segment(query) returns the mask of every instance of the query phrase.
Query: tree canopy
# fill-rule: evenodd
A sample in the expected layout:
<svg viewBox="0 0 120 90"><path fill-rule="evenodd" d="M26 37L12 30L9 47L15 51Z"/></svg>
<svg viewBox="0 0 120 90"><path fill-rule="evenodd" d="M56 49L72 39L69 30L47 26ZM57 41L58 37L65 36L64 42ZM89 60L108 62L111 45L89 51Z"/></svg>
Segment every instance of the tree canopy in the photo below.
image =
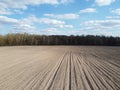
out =
<svg viewBox="0 0 120 90"><path fill-rule="evenodd" d="M17 33L19 34L14 34L0 35L0 46L13 46L28 45L97 45L112 46L120 46L120 37L105 36L101 36L87 35L76 36L72 35L71 36L59 35L34 35L23 33L25 34L21 34Z"/></svg>

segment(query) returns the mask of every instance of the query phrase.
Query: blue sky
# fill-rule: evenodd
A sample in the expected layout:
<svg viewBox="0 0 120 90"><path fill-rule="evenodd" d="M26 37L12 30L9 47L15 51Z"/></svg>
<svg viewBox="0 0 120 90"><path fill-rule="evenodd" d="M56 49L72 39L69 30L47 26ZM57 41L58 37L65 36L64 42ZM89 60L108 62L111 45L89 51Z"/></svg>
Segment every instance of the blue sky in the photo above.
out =
<svg viewBox="0 0 120 90"><path fill-rule="evenodd" d="M17 33L24 33L37 34L56 35L83 35L81 34L90 35L105 35L120 36L120 0L18 0L0 0L0 34Z"/></svg>

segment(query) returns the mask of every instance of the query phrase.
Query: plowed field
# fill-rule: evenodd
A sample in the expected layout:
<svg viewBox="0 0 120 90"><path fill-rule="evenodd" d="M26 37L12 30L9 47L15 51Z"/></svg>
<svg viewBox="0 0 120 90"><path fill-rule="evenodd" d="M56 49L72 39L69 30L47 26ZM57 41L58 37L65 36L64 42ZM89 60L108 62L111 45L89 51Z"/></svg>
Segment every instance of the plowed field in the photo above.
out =
<svg viewBox="0 0 120 90"><path fill-rule="evenodd" d="M103 46L105 47L99 46L22 46L18 47L16 46L14 47L0 47L0 90L120 90L120 47L109 47Z"/></svg>

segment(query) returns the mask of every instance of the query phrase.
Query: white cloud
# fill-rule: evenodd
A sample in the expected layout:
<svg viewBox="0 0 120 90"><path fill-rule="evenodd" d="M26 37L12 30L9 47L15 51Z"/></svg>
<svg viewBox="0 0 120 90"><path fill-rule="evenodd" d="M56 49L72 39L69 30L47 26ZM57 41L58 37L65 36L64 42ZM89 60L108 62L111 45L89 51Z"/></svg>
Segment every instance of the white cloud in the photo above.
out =
<svg viewBox="0 0 120 90"><path fill-rule="evenodd" d="M54 19L45 18L41 18L37 20L38 22L46 24L56 26L54 27L65 28L72 28L73 26L72 25L68 25L63 21L58 20Z"/></svg>
<svg viewBox="0 0 120 90"><path fill-rule="evenodd" d="M91 21L86 21L82 23L81 22L81 26L82 28L78 31L85 34L98 35L112 35L119 36L120 28L120 20L89 20Z"/></svg>
<svg viewBox="0 0 120 90"><path fill-rule="evenodd" d="M119 33L115 33L115 32L119 32L120 28L120 20L90 20L92 21L87 21L82 23L81 25L83 26L82 30L83 30L88 34L96 34L99 35L97 34L102 35L114 35L112 34L117 35L119 35Z"/></svg>
<svg viewBox="0 0 120 90"><path fill-rule="evenodd" d="M118 8L116 9L111 11L111 12L116 14L119 15L120 15L120 8Z"/></svg>
<svg viewBox="0 0 120 90"><path fill-rule="evenodd" d="M107 19L120 19L120 16L106 16Z"/></svg>
<svg viewBox="0 0 120 90"><path fill-rule="evenodd" d="M13 28L16 30L21 30L27 32L25 31L35 30L35 27L32 25L27 24L23 23L20 23L13 25Z"/></svg>
<svg viewBox="0 0 120 90"><path fill-rule="evenodd" d="M14 24L18 23L18 20L17 19L9 18L5 16L0 16L0 24Z"/></svg>
<svg viewBox="0 0 120 90"><path fill-rule="evenodd" d="M39 34L51 35L55 35L59 33L59 31L55 28L46 28L46 29L38 31Z"/></svg>
<svg viewBox="0 0 120 90"><path fill-rule="evenodd" d="M10 18L6 16L0 16L0 26L2 27L6 27L10 26L13 31L16 32L27 32L29 33L33 32L31 33L36 32L38 31L36 30L40 28L36 28L36 25L34 24L38 24L41 25L39 24L48 25L47 27L52 27L56 28L54 27L59 28L73 28L73 26L71 25L66 24L64 21L56 20L57 19L42 18L38 18L34 16L31 16L27 18L19 19ZM53 29L54 28L50 29L48 29L52 31ZM55 32L55 29L54 30Z"/></svg>
<svg viewBox="0 0 120 90"><path fill-rule="evenodd" d="M41 23L43 23L51 25L64 25L66 23L63 21L58 20L54 19L44 18L39 18L37 21Z"/></svg>
<svg viewBox="0 0 120 90"><path fill-rule="evenodd" d="M116 0L95 0L95 3L99 6L104 6L109 5L115 1Z"/></svg>
<svg viewBox="0 0 120 90"><path fill-rule="evenodd" d="M4 14L8 15L12 14L12 12L3 8L0 8L0 14Z"/></svg>
<svg viewBox="0 0 120 90"><path fill-rule="evenodd" d="M73 28L73 25L66 25L62 28Z"/></svg>
<svg viewBox="0 0 120 90"><path fill-rule="evenodd" d="M16 9L15 10L14 8L13 13L18 14L23 14L24 12L20 10Z"/></svg>
<svg viewBox="0 0 120 90"><path fill-rule="evenodd" d="M0 8L14 8L27 9L27 5L34 5L47 4L52 4L52 5L60 3L56 0L22 0L18 1L12 0L2 0L0 3L1 7L0 5Z"/></svg>
<svg viewBox="0 0 120 90"><path fill-rule="evenodd" d="M0 3L0 14L13 14L14 12L13 13L14 9L19 9L26 10L28 7L28 5L33 5L31 6L45 4L56 5L60 4L69 3L72 1L70 0L1 0ZM18 11L17 11L19 15L20 10L19 13Z"/></svg>
<svg viewBox="0 0 120 90"><path fill-rule="evenodd" d="M30 34L30 32L35 30L35 28L31 22L31 24L29 23L24 22L23 20L11 18L4 16L0 16L0 26L5 27L11 27L9 28L13 30L11 31L18 32L29 32Z"/></svg>
<svg viewBox="0 0 120 90"><path fill-rule="evenodd" d="M70 13L68 14L44 14L44 16L51 17L51 18L64 19L76 19L80 16L77 14Z"/></svg>
<svg viewBox="0 0 120 90"><path fill-rule="evenodd" d="M55 28L48 28L46 29L45 30L45 31L50 32L57 32L57 29Z"/></svg>
<svg viewBox="0 0 120 90"><path fill-rule="evenodd" d="M100 27L112 28L115 27L119 26L120 28L120 20L90 20L92 21L87 21L83 23L83 25L88 26L95 26L99 28Z"/></svg>
<svg viewBox="0 0 120 90"><path fill-rule="evenodd" d="M25 21L29 23L30 22L34 22L46 24L56 27L63 28L73 28L73 26L72 25L68 25L63 21L54 19L46 18L36 18L35 16L31 16L26 20Z"/></svg>
<svg viewBox="0 0 120 90"><path fill-rule="evenodd" d="M96 12L96 9L94 8L87 8L79 11L81 12L79 13L89 13Z"/></svg>

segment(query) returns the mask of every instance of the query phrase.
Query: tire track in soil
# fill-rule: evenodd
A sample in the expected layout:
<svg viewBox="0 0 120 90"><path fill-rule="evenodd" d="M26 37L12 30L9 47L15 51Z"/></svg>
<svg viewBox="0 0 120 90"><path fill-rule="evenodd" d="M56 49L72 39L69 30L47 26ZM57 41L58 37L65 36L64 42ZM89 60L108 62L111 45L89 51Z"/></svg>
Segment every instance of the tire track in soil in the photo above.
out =
<svg viewBox="0 0 120 90"><path fill-rule="evenodd" d="M51 71L44 81L43 82L41 86L40 85L40 90L50 90L51 87L53 83L57 73L58 73L58 71L62 63L63 62L66 55L65 53L60 59L53 69Z"/></svg>

